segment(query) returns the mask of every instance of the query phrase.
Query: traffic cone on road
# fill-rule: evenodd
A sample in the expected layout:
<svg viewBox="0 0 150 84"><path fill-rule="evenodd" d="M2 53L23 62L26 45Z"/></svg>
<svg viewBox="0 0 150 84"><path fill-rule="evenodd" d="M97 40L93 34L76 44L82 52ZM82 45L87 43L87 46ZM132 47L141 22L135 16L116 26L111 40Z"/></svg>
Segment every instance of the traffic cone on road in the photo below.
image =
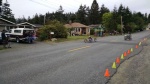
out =
<svg viewBox="0 0 150 84"><path fill-rule="evenodd" d="M118 65L120 62L120 61L119 57L117 57L116 62Z"/></svg>
<svg viewBox="0 0 150 84"><path fill-rule="evenodd" d="M121 56L121 59L124 59L123 53Z"/></svg>
<svg viewBox="0 0 150 84"><path fill-rule="evenodd" d="M114 69L116 69L116 63L114 61L112 67Z"/></svg>
<svg viewBox="0 0 150 84"><path fill-rule="evenodd" d="M130 54L130 50L129 49L127 53Z"/></svg>
<svg viewBox="0 0 150 84"><path fill-rule="evenodd" d="M136 48L138 48L138 45L136 45Z"/></svg>
<svg viewBox="0 0 150 84"><path fill-rule="evenodd" d="M128 53L124 52L124 56L127 56L127 54Z"/></svg>
<svg viewBox="0 0 150 84"><path fill-rule="evenodd" d="M110 77L110 74L108 69L106 69L104 76L106 77Z"/></svg>
<svg viewBox="0 0 150 84"><path fill-rule="evenodd" d="M133 48L132 47L130 51L133 52Z"/></svg>
<svg viewBox="0 0 150 84"><path fill-rule="evenodd" d="M140 47L141 43L141 41L139 44Z"/></svg>

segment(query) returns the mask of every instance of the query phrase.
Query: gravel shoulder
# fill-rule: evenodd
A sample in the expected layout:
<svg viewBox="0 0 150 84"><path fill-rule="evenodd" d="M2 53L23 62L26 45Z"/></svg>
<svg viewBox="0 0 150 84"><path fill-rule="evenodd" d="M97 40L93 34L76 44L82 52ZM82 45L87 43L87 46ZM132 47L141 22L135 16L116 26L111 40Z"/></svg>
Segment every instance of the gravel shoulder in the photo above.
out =
<svg viewBox="0 0 150 84"><path fill-rule="evenodd" d="M149 66L150 62L150 39L148 39L147 42L147 46L143 46L143 48L142 52L137 55L136 55L125 61L121 64L116 73L110 80L108 84L150 84L149 77L150 79L150 64Z"/></svg>

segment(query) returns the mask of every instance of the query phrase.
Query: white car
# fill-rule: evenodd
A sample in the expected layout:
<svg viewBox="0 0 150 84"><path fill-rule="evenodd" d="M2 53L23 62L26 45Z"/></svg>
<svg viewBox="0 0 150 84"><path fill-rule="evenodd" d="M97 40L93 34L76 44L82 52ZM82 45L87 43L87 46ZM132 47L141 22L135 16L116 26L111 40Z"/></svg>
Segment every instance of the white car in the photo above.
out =
<svg viewBox="0 0 150 84"><path fill-rule="evenodd" d="M9 31L10 32L5 34L10 36L10 40L14 40L18 43L21 41L30 43L34 42L32 41L35 40L34 33L34 29L26 28L15 28L17 29L12 29Z"/></svg>

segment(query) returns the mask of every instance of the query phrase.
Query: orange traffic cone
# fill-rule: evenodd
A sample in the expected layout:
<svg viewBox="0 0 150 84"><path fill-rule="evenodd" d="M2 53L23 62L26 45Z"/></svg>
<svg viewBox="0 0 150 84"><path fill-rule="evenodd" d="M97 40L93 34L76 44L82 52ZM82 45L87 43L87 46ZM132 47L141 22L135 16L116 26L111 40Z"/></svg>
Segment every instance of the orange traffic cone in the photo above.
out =
<svg viewBox="0 0 150 84"><path fill-rule="evenodd" d="M106 77L110 77L110 74L108 69L106 69L104 76Z"/></svg>
<svg viewBox="0 0 150 84"><path fill-rule="evenodd" d="M136 45L136 48L138 48L138 45Z"/></svg>
<svg viewBox="0 0 150 84"><path fill-rule="evenodd" d="M130 50L129 49L127 53L130 54Z"/></svg>
<svg viewBox="0 0 150 84"><path fill-rule="evenodd" d="M127 56L127 54L128 53L124 52L124 56Z"/></svg>
<svg viewBox="0 0 150 84"><path fill-rule="evenodd" d="M118 65L120 62L120 61L119 57L117 57L116 62Z"/></svg>

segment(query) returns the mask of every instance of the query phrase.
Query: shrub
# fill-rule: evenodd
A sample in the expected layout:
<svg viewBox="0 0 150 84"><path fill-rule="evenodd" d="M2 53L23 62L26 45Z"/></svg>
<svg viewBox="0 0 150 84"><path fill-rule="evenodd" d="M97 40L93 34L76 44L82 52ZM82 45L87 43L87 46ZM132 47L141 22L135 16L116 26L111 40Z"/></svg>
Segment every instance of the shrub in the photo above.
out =
<svg viewBox="0 0 150 84"><path fill-rule="evenodd" d="M43 41L44 40L50 39L50 37L60 38L67 38L67 29L63 26L64 25L59 22L59 21L53 20L55 21L49 21L44 27L40 28L37 32L39 39L39 40ZM55 32L53 33L55 34L50 36L50 32Z"/></svg>

